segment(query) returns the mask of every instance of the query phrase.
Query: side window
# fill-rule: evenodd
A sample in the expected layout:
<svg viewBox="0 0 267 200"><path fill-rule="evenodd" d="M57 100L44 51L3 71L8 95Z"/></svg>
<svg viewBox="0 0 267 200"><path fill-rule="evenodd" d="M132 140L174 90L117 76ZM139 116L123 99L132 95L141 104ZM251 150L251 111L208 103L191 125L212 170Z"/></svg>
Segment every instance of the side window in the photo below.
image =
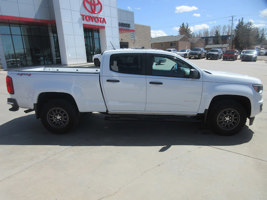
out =
<svg viewBox="0 0 267 200"><path fill-rule="evenodd" d="M177 77L182 78L186 78L190 76L190 74L191 66L186 63L185 62L174 57L169 57L158 55L153 55L152 60L153 61L152 68L152 75L155 76Z"/></svg>
<svg viewBox="0 0 267 200"><path fill-rule="evenodd" d="M139 54L112 54L110 60L110 70L115 72L129 74L144 74L143 71L145 70L142 68L141 55Z"/></svg>

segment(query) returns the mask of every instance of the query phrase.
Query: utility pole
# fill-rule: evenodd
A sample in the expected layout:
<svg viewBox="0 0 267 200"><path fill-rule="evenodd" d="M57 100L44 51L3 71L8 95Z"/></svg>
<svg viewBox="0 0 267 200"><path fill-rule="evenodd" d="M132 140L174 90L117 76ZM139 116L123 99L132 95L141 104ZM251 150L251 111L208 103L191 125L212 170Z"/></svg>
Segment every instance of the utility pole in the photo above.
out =
<svg viewBox="0 0 267 200"><path fill-rule="evenodd" d="M234 19L234 15L230 16L231 17L231 21L230 19L231 23L231 33L230 46L232 50L233 48L233 25Z"/></svg>

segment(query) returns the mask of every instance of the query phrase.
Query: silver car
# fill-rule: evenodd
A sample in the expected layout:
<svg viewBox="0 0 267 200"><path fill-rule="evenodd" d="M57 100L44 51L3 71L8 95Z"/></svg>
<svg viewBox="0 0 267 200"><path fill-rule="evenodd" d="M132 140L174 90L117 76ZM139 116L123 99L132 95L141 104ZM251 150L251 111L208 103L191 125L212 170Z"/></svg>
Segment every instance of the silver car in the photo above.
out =
<svg viewBox="0 0 267 200"><path fill-rule="evenodd" d="M181 49L181 50L177 52L177 54L185 58L188 58L189 56L190 49Z"/></svg>

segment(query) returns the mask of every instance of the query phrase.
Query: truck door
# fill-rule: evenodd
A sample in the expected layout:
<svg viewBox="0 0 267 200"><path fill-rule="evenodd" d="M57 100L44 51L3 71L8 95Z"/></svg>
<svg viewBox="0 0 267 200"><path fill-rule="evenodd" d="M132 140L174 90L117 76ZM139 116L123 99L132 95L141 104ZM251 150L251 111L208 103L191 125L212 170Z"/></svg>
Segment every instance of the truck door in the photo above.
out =
<svg viewBox="0 0 267 200"><path fill-rule="evenodd" d="M176 57L172 56L164 55L150 54L149 57L148 68L149 70L147 78L147 99L146 112L151 113L174 114L196 114L199 108L202 92L202 79L199 74L199 78L190 78L190 71L194 69L193 67L184 61Z"/></svg>
<svg viewBox="0 0 267 200"><path fill-rule="evenodd" d="M143 113L145 109L146 99L146 83L144 57L140 54L129 54L125 53L125 54L119 53L121 54L111 54L110 59L109 66L103 66L105 67L109 67L108 73L103 73L101 78L103 91L104 96L109 113Z"/></svg>

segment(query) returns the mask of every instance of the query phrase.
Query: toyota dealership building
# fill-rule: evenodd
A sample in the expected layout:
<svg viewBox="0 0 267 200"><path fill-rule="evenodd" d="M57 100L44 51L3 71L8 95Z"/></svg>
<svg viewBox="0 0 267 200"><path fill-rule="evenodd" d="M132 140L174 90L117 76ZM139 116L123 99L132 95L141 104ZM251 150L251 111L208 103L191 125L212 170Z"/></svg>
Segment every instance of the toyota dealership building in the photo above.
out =
<svg viewBox="0 0 267 200"><path fill-rule="evenodd" d="M96 54L108 49L118 48L126 43L121 40L119 35L127 33L133 41L135 37L134 13L127 10L117 9L117 0L0 0L0 55L2 67L6 69L15 67L44 65L61 64L67 65L84 63L92 61L92 55Z"/></svg>

